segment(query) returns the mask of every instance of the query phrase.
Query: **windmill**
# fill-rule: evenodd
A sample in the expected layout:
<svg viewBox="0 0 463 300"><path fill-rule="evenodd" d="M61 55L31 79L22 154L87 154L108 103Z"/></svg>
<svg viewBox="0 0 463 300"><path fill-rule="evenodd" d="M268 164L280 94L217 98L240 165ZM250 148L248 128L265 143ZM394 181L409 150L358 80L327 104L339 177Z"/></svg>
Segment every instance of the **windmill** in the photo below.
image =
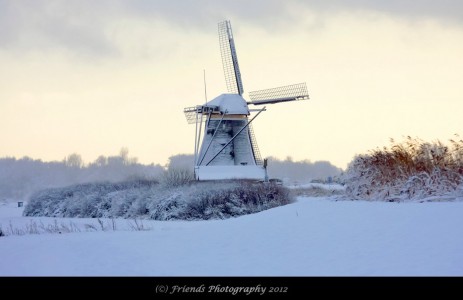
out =
<svg viewBox="0 0 463 300"><path fill-rule="evenodd" d="M222 62L228 93L220 95L204 104L185 108L184 112L188 123L196 125L195 130L194 168L195 178L199 180L244 179L267 179L266 170L266 161L262 160L251 124L261 112L266 111L266 107L250 109L250 105L256 106L309 99L306 84L302 83L251 92L249 94L250 101L246 101L242 96L244 90L237 58L236 50L230 21L223 21L218 24L218 30ZM251 112L257 113L251 118Z"/></svg>

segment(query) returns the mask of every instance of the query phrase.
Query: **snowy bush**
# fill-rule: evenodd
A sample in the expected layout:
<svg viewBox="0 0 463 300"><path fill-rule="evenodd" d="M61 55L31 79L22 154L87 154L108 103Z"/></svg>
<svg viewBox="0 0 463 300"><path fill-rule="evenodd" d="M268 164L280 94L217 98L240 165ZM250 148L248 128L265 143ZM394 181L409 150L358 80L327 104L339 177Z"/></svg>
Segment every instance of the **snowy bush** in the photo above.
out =
<svg viewBox="0 0 463 300"><path fill-rule="evenodd" d="M177 219L188 220L211 219L221 219L258 212L263 210L290 203L292 199L287 188L271 183L266 184L243 181L204 182L191 182L185 185L167 185L147 180L140 180L117 183L111 183L107 182L75 185L69 187L44 190L32 195L24 211L25 216L113 218L146 218L158 220L173 220Z"/></svg>
<svg viewBox="0 0 463 300"><path fill-rule="evenodd" d="M117 216L123 216L127 214L128 208L134 200L153 188L158 184L157 181L147 180L137 180L118 183L112 183L108 182L98 183L79 184L63 188L57 188L42 190L32 195L29 202L24 209L24 216L30 216L67 217L89 217L93 218Z"/></svg>
<svg viewBox="0 0 463 300"><path fill-rule="evenodd" d="M161 183L166 186L169 187L176 187L184 185L190 183L194 180L194 176L193 172L189 169L185 168L169 168L161 174Z"/></svg>
<svg viewBox="0 0 463 300"><path fill-rule="evenodd" d="M252 182L243 181L238 183L218 186L203 184L201 190L193 194L191 199L186 204L185 208L182 213L182 219L220 219L253 213L282 205L288 204L292 202L289 190L281 186L273 184L252 183Z"/></svg>
<svg viewBox="0 0 463 300"><path fill-rule="evenodd" d="M350 164L345 174L347 187L346 191L348 195L354 198L373 200L396 200L421 199L436 196L458 196L463 187L463 140L455 141L450 139L450 146L445 145L440 142L430 143L408 137L403 143L394 143L393 139L391 148L377 149L366 155L358 155Z"/></svg>

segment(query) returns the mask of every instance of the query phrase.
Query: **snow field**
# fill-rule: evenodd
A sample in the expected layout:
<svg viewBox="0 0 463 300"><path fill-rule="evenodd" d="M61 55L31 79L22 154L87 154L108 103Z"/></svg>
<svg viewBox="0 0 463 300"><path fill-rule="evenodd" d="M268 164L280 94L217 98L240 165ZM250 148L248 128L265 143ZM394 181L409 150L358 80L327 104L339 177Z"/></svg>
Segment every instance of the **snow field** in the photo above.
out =
<svg viewBox="0 0 463 300"><path fill-rule="evenodd" d="M149 231L135 231L123 227L127 220L117 220L121 227L116 231L96 231L60 234L47 234L0 237L0 275L5 276L144 276L317 276L463 276L463 202L422 203L396 203L353 201L335 201L329 198L299 197L297 202L258 213L225 220L193 221L144 221ZM10 222L18 226L32 220L52 223L56 220L66 222L70 220L79 224L92 221L98 225L94 219L32 218L19 217L19 208L14 209L3 205L0 209L0 223L4 226Z"/></svg>

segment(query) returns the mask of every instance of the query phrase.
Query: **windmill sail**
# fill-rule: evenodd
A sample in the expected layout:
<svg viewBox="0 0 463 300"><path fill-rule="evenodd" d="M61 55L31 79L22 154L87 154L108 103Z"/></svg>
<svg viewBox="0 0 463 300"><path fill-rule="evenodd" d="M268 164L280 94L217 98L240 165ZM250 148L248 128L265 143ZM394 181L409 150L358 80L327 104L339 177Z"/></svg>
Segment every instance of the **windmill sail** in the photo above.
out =
<svg viewBox="0 0 463 300"><path fill-rule="evenodd" d="M305 100L309 99L309 95L307 89L306 83L300 83L291 85L274 88L256 91L250 92L249 96L252 101L246 103L255 105L272 104L282 102L294 101L299 100Z"/></svg>
<svg viewBox="0 0 463 300"><path fill-rule="evenodd" d="M235 47L232 30L231 26L230 21L223 21L218 24L218 30L220 46L222 61L226 83L228 92L241 95L243 94L243 86Z"/></svg>

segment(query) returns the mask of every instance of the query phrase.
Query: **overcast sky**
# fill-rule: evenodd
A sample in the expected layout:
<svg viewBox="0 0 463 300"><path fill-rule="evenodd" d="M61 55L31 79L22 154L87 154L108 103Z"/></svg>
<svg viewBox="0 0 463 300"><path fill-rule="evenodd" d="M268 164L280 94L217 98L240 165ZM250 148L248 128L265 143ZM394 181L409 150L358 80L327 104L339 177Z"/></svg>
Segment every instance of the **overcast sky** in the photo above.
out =
<svg viewBox="0 0 463 300"><path fill-rule="evenodd" d="M448 140L456 133L463 135L461 123L463 84L463 1L304 1L300 0L212 1L121 1L80 1L0 0L0 156L29 156L46 160L59 160L73 152L81 153L85 161L93 161L99 154L114 155L124 146L144 163L165 163L170 155L193 152L194 127L186 123L182 108L204 103L203 69L206 70L208 100L226 91L218 46L217 23L225 19L231 19L246 96L249 91L307 81L311 100L303 102L272 105L253 123L262 155L284 158L291 155L294 159L327 160L344 168L354 155L389 144L389 138L397 139L409 135L429 140Z"/></svg>

